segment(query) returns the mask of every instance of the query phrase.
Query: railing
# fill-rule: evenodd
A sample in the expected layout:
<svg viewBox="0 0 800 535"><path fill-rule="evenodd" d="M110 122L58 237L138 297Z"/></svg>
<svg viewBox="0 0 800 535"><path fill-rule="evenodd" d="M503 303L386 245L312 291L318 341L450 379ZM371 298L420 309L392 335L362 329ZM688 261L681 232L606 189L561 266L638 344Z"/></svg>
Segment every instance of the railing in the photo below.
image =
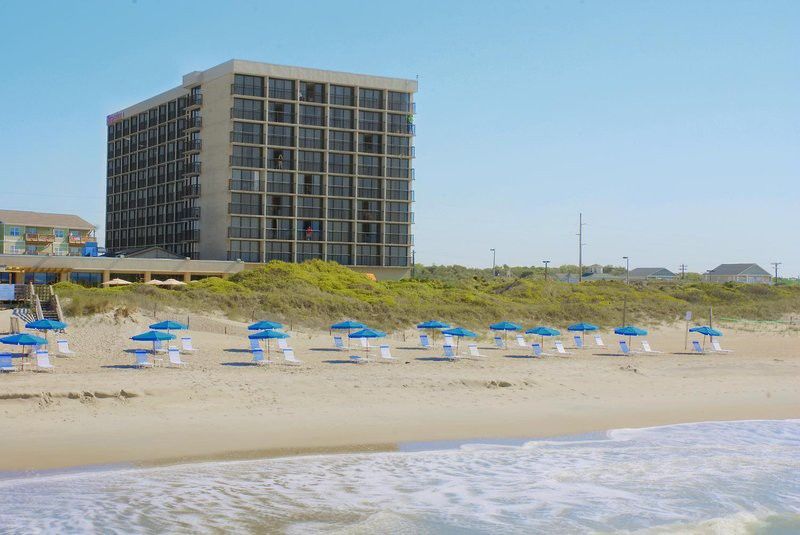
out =
<svg viewBox="0 0 800 535"><path fill-rule="evenodd" d="M268 169L285 170L291 170L295 168L294 162L292 160L274 159L268 159Z"/></svg>
<svg viewBox="0 0 800 535"><path fill-rule="evenodd" d="M408 146L392 144L388 144L386 150L387 154L391 155L408 156L415 157L415 150L413 146Z"/></svg>
<svg viewBox="0 0 800 535"><path fill-rule="evenodd" d="M369 153L377 153L379 154L383 152L382 145L379 143L359 143L359 151Z"/></svg>
<svg viewBox="0 0 800 535"><path fill-rule="evenodd" d="M202 124L202 117L189 117L187 120L187 130L191 129L200 128L201 128Z"/></svg>
<svg viewBox="0 0 800 535"><path fill-rule="evenodd" d="M408 190L396 190L386 189L386 199L392 200L413 201L413 192Z"/></svg>
<svg viewBox="0 0 800 535"><path fill-rule="evenodd" d="M413 114L416 113L416 103L408 102L387 100L387 109L391 111L397 111L409 113Z"/></svg>
<svg viewBox="0 0 800 535"><path fill-rule="evenodd" d="M324 115L302 114L300 116L300 124L306 125L319 126L324 126L325 122Z"/></svg>
<svg viewBox="0 0 800 535"><path fill-rule="evenodd" d="M365 221L380 221L382 216L381 210L358 210L358 219Z"/></svg>
<svg viewBox="0 0 800 535"><path fill-rule="evenodd" d="M269 98L272 99L295 100L296 96L294 89L289 89L269 88Z"/></svg>
<svg viewBox="0 0 800 535"><path fill-rule="evenodd" d="M254 144L263 144L263 134L255 134L247 132L242 132L232 131L230 134L230 138L231 142L239 143Z"/></svg>
<svg viewBox="0 0 800 535"><path fill-rule="evenodd" d="M299 137L299 146L302 148L307 148L323 150L324 148L324 142L321 138L309 137Z"/></svg>
<svg viewBox="0 0 800 535"><path fill-rule="evenodd" d="M290 206L283 206L267 205L266 210L266 216L289 217L293 217L293 208Z"/></svg>
<svg viewBox="0 0 800 535"><path fill-rule="evenodd" d="M339 95L331 94L329 96L330 104L337 105L354 106L354 95Z"/></svg>
<svg viewBox="0 0 800 535"><path fill-rule="evenodd" d="M262 215L262 209L261 205L256 205L236 203L229 203L228 208L228 213L231 214L254 215Z"/></svg>
<svg viewBox="0 0 800 535"><path fill-rule="evenodd" d="M358 265L363 266L381 266L381 259L380 255L357 255L357 261Z"/></svg>
<svg viewBox="0 0 800 535"><path fill-rule="evenodd" d="M185 151L187 152L200 151L202 147L202 140L198 139L195 139L186 141L186 146ZM173 157L169 159L174 159Z"/></svg>
<svg viewBox="0 0 800 535"><path fill-rule="evenodd" d="M322 219L324 216L324 211L322 208L310 207L297 207L297 217L305 217L317 219Z"/></svg>
<svg viewBox="0 0 800 535"><path fill-rule="evenodd" d="M267 193L294 193L294 190L292 182L276 182L267 180Z"/></svg>
<svg viewBox="0 0 800 535"><path fill-rule="evenodd" d="M294 137L290 136L268 135L268 145L281 146L294 146Z"/></svg>
<svg viewBox="0 0 800 535"><path fill-rule="evenodd" d="M371 165L367 165L359 164L358 169L358 175L375 176L382 176L382 171L381 166Z"/></svg>
<svg viewBox="0 0 800 535"><path fill-rule="evenodd" d="M265 233L266 239L279 240L284 240L289 241L293 239L293 231L284 229L271 229L267 228Z"/></svg>
<svg viewBox="0 0 800 535"><path fill-rule="evenodd" d="M387 167L387 176L397 178L410 178L410 168L406 167L407 168L397 167Z"/></svg>
<svg viewBox="0 0 800 535"><path fill-rule="evenodd" d="M409 123L395 123L389 122L388 124L387 131L391 133L414 134L414 125Z"/></svg>
<svg viewBox="0 0 800 535"><path fill-rule="evenodd" d="M263 168L264 166L264 160L261 158L256 158L236 156L230 156L230 166L240 167Z"/></svg>
<svg viewBox="0 0 800 535"><path fill-rule="evenodd" d="M353 241L353 236L352 232L342 232L334 231L328 233L328 242L334 242L347 243Z"/></svg>
<svg viewBox="0 0 800 535"><path fill-rule="evenodd" d="M360 231L357 235L359 243L381 243L381 235L378 233L360 233Z"/></svg>
<svg viewBox="0 0 800 535"><path fill-rule="evenodd" d="M386 233L384 243L388 244L397 245L413 245L413 235L403 234L392 234Z"/></svg>
<svg viewBox="0 0 800 535"><path fill-rule="evenodd" d="M410 222L411 218L411 212L401 212L387 211L385 215L385 220L389 222L400 222L405 223Z"/></svg>
<svg viewBox="0 0 800 535"><path fill-rule="evenodd" d="M229 182L229 189L232 190L254 192L263 192L265 187L263 181L246 181L234 180L230 179Z"/></svg>
<svg viewBox="0 0 800 535"><path fill-rule="evenodd" d="M240 260L244 262L260 262L261 255L260 252L246 251L228 251L228 260L231 261Z"/></svg>
<svg viewBox="0 0 800 535"><path fill-rule="evenodd" d="M286 123L295 123L294 112L285 112L269 111L268 118L269 122Z"/></svg>
<svg viewBox="0 0 800 535"><path fill-rule="evenodd" d="M333 163L329 162L328 166L329 168L328 173L334 173L353 174L353 167L352 163L350 164L343 164Z"/></svg>
<svg viewBox="0 0 800 535"><path fill-rule="evenodd" d="M383 109L383 104L382 99L378 98L360 98L359 103L360 107L366 108L377 109Z"/></svg>
<svg viewBox="0 0 800 535"><path fill-rule="evenodd" d="M353 219L353 211L348 209L340 209L328 208L328 218L331 219L349 220Z"/></svg>
<svg viewBox="0 0 800 535"><path fill-rule="evenodd" d="M345 151L349 152L353 152L353 142L351 141L329 140L329 150Z"/></svg>
<svg viewBox="0 0 800 535"><path fill-rule="evenodd" d="M381 192L380 188L367 188L359 187L358 192L358 198L368 198L377 199L381 198Z"/></svg>
<svg viewBox="0 0 800 535"><path fill-rule="evenodd" d="M200 184L188 184L183 187L183 198L190 197L196 197L200 196Z"/></svg>
<svg viewBox="0 0 800 535"><path fill-rule="evenodd" d="M184 168L183 175L195 174L199 174L201 171L201 162L188 162Z"/></svg>
<svg viewBox="0 0 800 535"><path fill-rule="evenodd" d="M201 105L203 101L203 97L202 93L195 93L189 95L187 103L187 107L197 106Z"/></svg>
<svg viewBox="0 0 800 535"><path fill-rule="evenodd" d="M304 161L302 160L298 162L298 170L303 171L307 171L322 172L324 169L324 161Z"/></svg>
<svg viewBox="0 0 800 535"><path fill-rule="evenodd" d="M297 229L296 236L297 241L313 241L315 242L320 241L324 241L324 232L321 230L313 230L310 232L308 232L304 229Z"/></svg>
<svg viewBox="0 0 800 535"><path fill-rule="evenodd" d="M82 245L88 242L89 238L86 236L74 236L70 235L69 237L68 235L68 243L71 245Z"/></svg>
<svg viewBox="0 0 800 535"><path fill-rule="evenodd" d="M60 301L57 295L53 291L51 301L51 307L55 310L57 317L58 321L64 322L64 316ZM52 287L51 290L52 292Z"/></svg>
<svg viewBox="0 0 800 535"><path fill-rule="evenodd" d="M262 238L261 228L250 228L232 227L228 227L228 237L231 238L258 239Z"/></svg>
<svg viewBox="0 0 800 535"><path fill-rule="evenodd" d="M55 236L51 234L25 233L25 241L31 243L53 243L55 240Z"/></svg>
<svg viewBox="0 0 800 535"><path fill-rule="evenodd" d="M264 97L264 90L263 86L257 86L237 84L233 83L235 84L231 84L231 94L238 95L253 96L260 97Z"/></svg>
<svg viewBox="0 0 800 535"><path fill-rule="evenodd" d="M361 120L359 123L359 130L366 131L383 131L383 126L381 121L374 121Z"/></svg>
<svg viewBox="0 0 800 535"><path fill-rule="evenodd" d="M200 207L190 207L185 209L181 213L181 219L198 219L200 216Z"/></svg>
<svg viewBox="0 0 800 535"><path fill-rule="evenodd" d="M354 121L351 119L344 119L331 117L329 120L329 126L335 128L350 129L354 129Z"/></svg>
<svg viewBox="0 0 800 535"><path fill-rule="evenodd" d="M264 119L264 110L252 110L236 108L230 108L230 114L231 118L248 120L263 121Z"/></svg>
<svg viewBox="0 0 800 535"><path fill-rule="evenodd" d="M322 185L316 184L312 184L298 183L297 193L303 195L324 195L324 189Z"/></svg>

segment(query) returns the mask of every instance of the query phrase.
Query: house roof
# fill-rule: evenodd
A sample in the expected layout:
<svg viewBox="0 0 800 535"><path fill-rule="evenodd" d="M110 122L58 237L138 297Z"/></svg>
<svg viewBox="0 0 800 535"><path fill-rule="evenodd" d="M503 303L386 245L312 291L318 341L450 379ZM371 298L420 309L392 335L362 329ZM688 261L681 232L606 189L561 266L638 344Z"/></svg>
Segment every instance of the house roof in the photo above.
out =
<svg viewBox="0 0 800 535"><path fill-rule="evenodd" d="M770 273L754 263L737 263L735 264L722 264L707 273L710 275L721 275L725 276L734 275L763 275L770 276Z"/></svg>
<svg viewBox="0 0 800 535"><path fill-rule="evenodd" d="M149 258L172 259L184 259L184 257L179 255L174 254L159 246L148 246L144 247L138 247L121 249L114 252L114 256L122 256L132 258Z"/></svg>
<svg viewBox="0 0 800 535"><path fill-rule="evenodd" d="M674 277L677 275L669 270L665 268L649 268L641 267L630 270L629 275L631 277L639 277L643 278L652 277Z"/></svg>
<svg viewBox="0 0 800 535"><path fill-rule="evenodd" d="M94 230L95 226L78 216L69 214L41 213L42 212L10 210L4 210L0 209L0 223L5 224L19 225L35 227L46 227L63 228L83 230Z"/></svg>

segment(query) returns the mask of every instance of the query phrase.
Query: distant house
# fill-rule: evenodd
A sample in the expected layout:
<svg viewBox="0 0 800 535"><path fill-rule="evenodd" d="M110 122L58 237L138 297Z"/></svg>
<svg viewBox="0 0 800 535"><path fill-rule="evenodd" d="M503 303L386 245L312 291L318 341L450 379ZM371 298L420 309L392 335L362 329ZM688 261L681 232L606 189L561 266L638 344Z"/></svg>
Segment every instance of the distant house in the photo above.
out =
<svg viewBox="0 0 800 535"><path fill-rule="evenodd" d="M728 282L737 282L755 284L768 284L772 281L770 273L754 263L738 263L736 264L722 264L706 273L704 279L709 282L717 282L721 283Z"/></svg>
<svg viewBox="0 0 800 535"><path fill-rule="evenodd" d="M0 254L54 256L83 256L86 252L87 244L93 244L96 251L95 226L75 215L13 210L0 210Z"/></svg>
<svg viewBox="0 0 800 535"><path fill-rule="evenodd" d="M674 273L666 268L637 268L630 270L628 275L631 280L673 280L678 276Z"/></svg>

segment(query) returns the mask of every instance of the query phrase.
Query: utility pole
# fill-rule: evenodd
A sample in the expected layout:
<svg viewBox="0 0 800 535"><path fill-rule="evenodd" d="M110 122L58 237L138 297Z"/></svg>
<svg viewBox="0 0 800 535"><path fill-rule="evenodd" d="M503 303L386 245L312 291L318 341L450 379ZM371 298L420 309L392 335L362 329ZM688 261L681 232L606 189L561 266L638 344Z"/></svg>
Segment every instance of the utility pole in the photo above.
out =
<svg viewBox="0 0 800 535"><path fill-rule="evenodd" d="M415 277L415 263L416 265L415 256L415 249L412 249L412 259L411 274L411 278L414 279Z"/></svg>
<svg viewBox="0 0 800 535"><path fill-rule="evenodd" d="M680 269L681 279L683 279L685 278L685 274L688 267L686 264L682 263L680 266Z"/></svg>
<svg viewBox="0 0 800 535"><path fill-rule="evenodd" d="M783 263L779 262L772 262L771 264L774 268L775 277L774 282L775 285L779 284L778 283L778 267Z"/></svg>
<svg viewBox="0 0 800 535"><path fill-rule="evenodd" d="M578 283L582 282L582 276L583 272L582 265L582 249L585 244L583 243L582 238L582 232L585 225L582 220L582 213L579 213L579 221L578 244L578 251L579 255L578 262L579 260L578 268L579 266L578 275Z"/></svg>
<svg viewBox="0 0 800 535"><path fill-rule="evenodd" d="M627 256L623 256L623 259L626 260L626 285L629 284L629 257Z"/></svg>
<svg viewBox="0 0 800 535"><path fill-rule="evenodd" d="M544 260L542 261L545 267L544 278L545 281L549 280L548 279L548 265L550 262L550 260Z"/></svg>
<svg viewBox="0 0 800 535"><path fill-rule="evenodd" d="M492 277L496 276L496 249L494 248L489 249L492 253Z"/></svg>

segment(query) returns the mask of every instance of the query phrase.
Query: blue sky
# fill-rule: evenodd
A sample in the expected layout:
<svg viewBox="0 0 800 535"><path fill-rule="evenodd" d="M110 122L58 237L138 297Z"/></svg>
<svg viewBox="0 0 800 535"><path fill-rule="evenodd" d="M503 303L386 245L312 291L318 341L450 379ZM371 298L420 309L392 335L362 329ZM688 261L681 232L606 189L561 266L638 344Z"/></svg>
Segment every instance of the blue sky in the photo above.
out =
<svg viewBox="0 0 800 535"><path fill-rule="evenodd" d="M701 272L721 262L756 261L766 268L777 259L786 275L800 275L800 250L797 246L800 162L800 1L414 2L227 2L139 0L135 2L3 2L0 6L0 102L0 152L3 208L73 212L101 225L104 219L105 115L180 83L181 75L235 58L419 79L417 134L415 229L418 262L487 265L494 246L500 263L531 265L549 258L554 264L577 263L577 217L581 210L587 223L584 261L621 264L627 254L635 266L688 267ZM30 183L43 194L31 195Z"/></svg>

